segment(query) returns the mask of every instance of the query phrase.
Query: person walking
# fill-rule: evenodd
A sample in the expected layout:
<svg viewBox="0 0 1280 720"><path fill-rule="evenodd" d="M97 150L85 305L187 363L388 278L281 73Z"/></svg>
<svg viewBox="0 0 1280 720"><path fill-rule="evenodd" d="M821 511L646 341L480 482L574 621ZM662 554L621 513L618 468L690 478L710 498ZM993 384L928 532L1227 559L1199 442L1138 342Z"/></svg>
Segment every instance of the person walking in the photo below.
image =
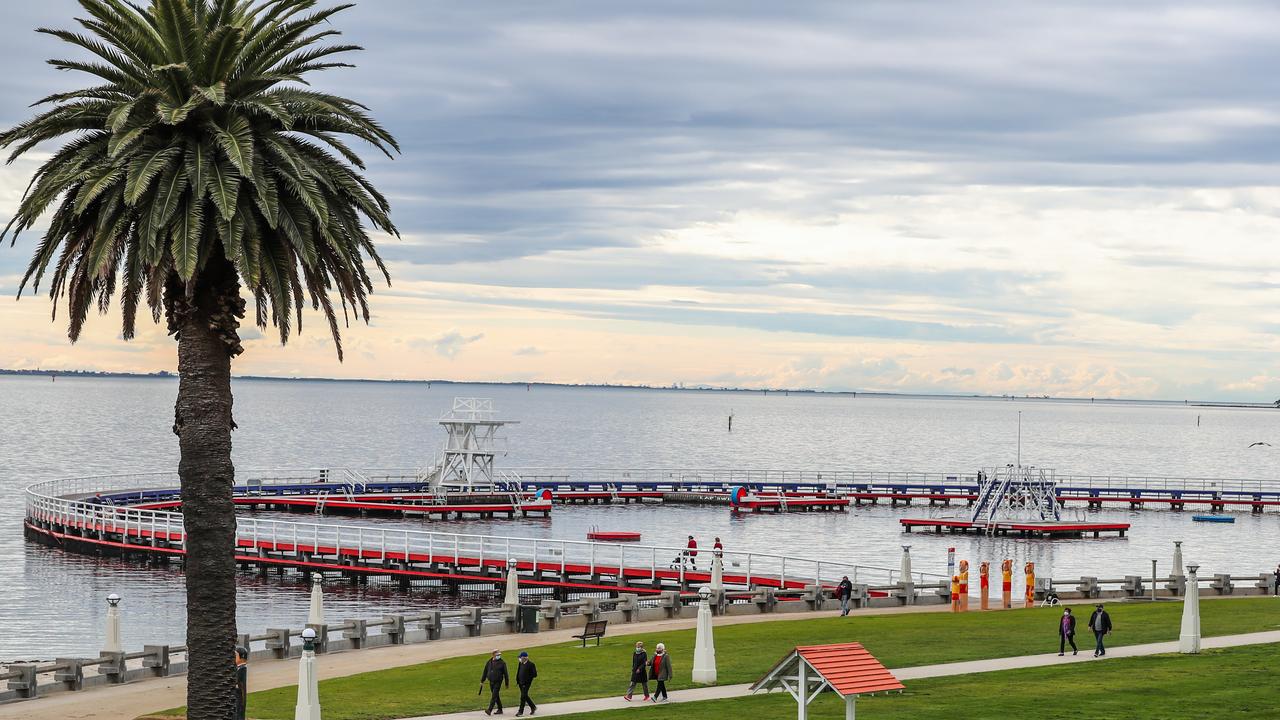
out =
<svg viewBox="0 0 1280 720"><path fill-rule="evenodd" d="M670 701L667 694L666 683L672 676L672 670L670 660L663 643L658 643L655 650L655 654L649 665L649 678L656 681L656 686L652 698L653 703L659 702L659 696L664 703Z"/></svg>
<svg viewBox="0 0 1280 720"><path fill-rule="evenodd" d="M1278 563L1276 568L1274 572L1273 593L1278 596L1280 596L1280 563Z"/></svg>
<svg viewBox="0 0 1280 720"><path fill-rule="evenodd" d="M714 557L719 558L723 558L723 545L720 538L718 536L714 538L713 553Z"/></svg>
<svg viewBox="0 0 1280 720"><path fill-rule="evenodd" d="M516 676L517 686L520 692L520 702L516 717L523 716L527 704L530 716L536 714L537 707L529 695L529 690L534 680L537 676L537 669L535 664L530 660L527 652L522 651L519 655Z"/></svg>
<svg viewBox="0 0 1280 720"><path fill-rule="evenodd" d="M1066 608L1059 624L1060 644L1060 649L1059 656L1065 656L1065 647L1069 643L1073 651L1073 655L1078 654L1078 649L1074 640L1076 628L1076 619L1070 608Z"/></svg>
<svg viewBox="0 0 1280 720"><path fill-rule="evenodd" d="M482 693L486 681L490 684L491 696L489 707L484 711L486 715L494 714L496 707L496 714L503 714L503 707L500 692L504 683L509 689L509 677L507 667L500 651L495 649L491 652L491 657L486 663L482 672L480 691Z"/></svg>
<svg viewBox="0 0 1280 720"><path fill-rule="evenodd" d="M693 535L689 535L687 545L686 554L691 568L696 570L696 558L698 554L698 545Z"/></svg>
<svg viewBox="0 0 1280 720"><path fill-rule="evenodd" d="M1094 633L1096 641L1096 646L1094 656L1097 657L1104 656L1106 653L1104 642L1104 637L1112 631L1113 626L1109 615L1104 608L1104 604L1096 604L1096 608L1089 621L1089 627Z"/></svg>
<svg viewBox="0 0 1280 720"><path fill-rule="evenodd" d="M849 606L852 594L853 586L848 576L846 574L838 585L836 594L841 604L841 616L847 616L849 612Z"/></svg>
<svg viewBox="0 0 1280 720"><path fill-rule="evenodd" d="M634 690L637 684L641 685L644 693L642 701L648 701L650 697L648 681L648 660L643 641L638 641L635 645L632 660L630 683L624 698L627 702L632 700Z"/></svg>

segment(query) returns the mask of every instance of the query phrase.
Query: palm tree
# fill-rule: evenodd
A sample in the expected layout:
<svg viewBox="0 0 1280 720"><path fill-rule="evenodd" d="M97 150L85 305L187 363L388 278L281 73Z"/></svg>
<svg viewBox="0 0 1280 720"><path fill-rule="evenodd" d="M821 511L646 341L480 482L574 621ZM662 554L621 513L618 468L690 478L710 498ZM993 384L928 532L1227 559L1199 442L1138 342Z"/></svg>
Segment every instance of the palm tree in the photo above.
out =
<svg viewBox="0 0 1280 720"><path fill-rule="evenodd" d="M348 5L317 10L317 0L152 0L146 7L122 0L81 0L80 31L39 29L76 47L82 59L50 60L53 67L93 75L95 85L40 99L46 110L0 135L0 148L12 148L9 163L50 139L64 143L36 171L15 216L0 234L15 238L47 215L49 223L18 291L37 290L46 276L54 308L64 298L71 342L77 341L91 307L105 313L118 294L125 340L134 337L138 308L144 301L156 323L163 317L177 344L180 379L173 430L179 439L181 487L186 536L187 642L190 652L189 712L194 719L231 718L234 711L235 590L231 360L243 351L237 331L247 308L241 293L254 299L256 325L276 327L282 344L300 327L305 303L324 314L341 360L340 327L332 296L341 302L342 317L369 317L367 297L374 287L364 264L370 261L391 282L363 223L395 235L387 201L360 172L366 167L346 141L356 137L391 157L400 147L359 102L309 89L308 74L346 65L333 57L360 47L334 43L328 21Z"/></svg>

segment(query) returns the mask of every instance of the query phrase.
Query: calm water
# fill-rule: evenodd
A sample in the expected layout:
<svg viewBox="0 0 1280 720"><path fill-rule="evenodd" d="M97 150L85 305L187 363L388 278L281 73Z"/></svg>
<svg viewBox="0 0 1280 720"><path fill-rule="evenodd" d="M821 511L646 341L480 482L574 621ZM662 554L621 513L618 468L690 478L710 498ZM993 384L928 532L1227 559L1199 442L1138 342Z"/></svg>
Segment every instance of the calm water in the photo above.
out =
<svg viewBox="0 0 1280 720"><path fill-rule="evenodd" d="M236 382L235 462L241 467L415 467L433 458L444 437L435 420L456 395L493 397L502 415L521 421L510 429L506 466L721 467L966 471L1014 460L1018 410L1023 412L1022 461L1066 473L1149 474L1273 478L1280 454L1280 412L1158 404L1107 405L1086 403L702 393L588 389L249 381ZM0 378L0 492L9 500L0 506L0 661L96 651L101 642L105 594L122 594L126 645L181 641L184 626L181 575L61 553L23 541L21 491L29 482L72 475L175 468L177 443L170 430L176 381L151 379ZM912 543L916 569L942 571L949 544L971 561L1035 560L1042 573L1060 577L1148 572L1153 557L1167 570L1172 538L1186 540L1187 556L1213 571L1261 572L1280 560L1280 512L1259 517L1240 512L1234 525L1194 524L1187 513L1112 510L1089 513L1094 519L1128 519L1135 525L1128 538L1045 542L900 534L897 519L912 511L865 507L845 514L803 514L733 518L724 507L648 506L557 508L551 519L408 523L417 527L582 540L587 528L641 529L647 542L676 544L690 527L706 541L717 533L731 547L896 566L900 542ZM307 613L306 587L243 575L239 603L242 632L299 625ZM331 618L364 617L437 605L439 598L382 587L356 588L334 585L325 601ZM1245 449L1251 442L1262 440L1278 447ZM729 411L735 415L733 434L724 431Z"/></svg>

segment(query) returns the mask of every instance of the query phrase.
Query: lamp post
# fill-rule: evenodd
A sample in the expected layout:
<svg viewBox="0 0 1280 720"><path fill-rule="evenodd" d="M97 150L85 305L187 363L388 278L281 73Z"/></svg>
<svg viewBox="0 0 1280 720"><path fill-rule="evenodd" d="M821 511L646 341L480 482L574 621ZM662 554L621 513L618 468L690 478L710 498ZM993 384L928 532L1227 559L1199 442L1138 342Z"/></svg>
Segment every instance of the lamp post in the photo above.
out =
<svg viewBox="0 0 1280 720"><path fill-rule="evenodd" d="M122 599L117 593L112 593L107 596L108 609L106 619L106 635L103 653L119 653L123 651L121 642L120 631L119 605Z"/></svg>
<svg viewBox="0 0 1280 720"><path fill-rule="evenodd" d="M518 569L516 560L512 558L508 560L508 569L504 601L504 605L515 606L519 606L518 581Z"/></svg>
<svg viewBox="0 0 1280 720"><path fill-rule="evenodd" d="M303 651L299 664L297 701L295 708L295 720L321 720L321 708L318 697L318 682L315 666L315 645L317 634L313 628L307 628L302 631Z"/></svg>
<svg viewBox="0 0 1280 720"><path fill-rule="evenodd" d="M1183 654L1199 654L1201 641L1198 586L1197 573L1199 566L1195 564L1187 564L1187 570L1186 587L1179 645L1179 652Z"/></svg>
<svg viewBox="0 0 1280 720"><path fill-rule="evenodd" d="M699 590L700 600L698 610L695 644L695 654L692 675L693 682L703 684L715 684L717 676L716 663L712 624L712 615L709 602L712 592L710 587L704 585Z"/></svg>
<svg viewBox="0 0 1280 720"><path fill-rule="evenodd" d="M319 573L312 575L312 584L310 596L310 603L307 625L323 626L325 623L323 606L322 587L323 578Z"/></svg>

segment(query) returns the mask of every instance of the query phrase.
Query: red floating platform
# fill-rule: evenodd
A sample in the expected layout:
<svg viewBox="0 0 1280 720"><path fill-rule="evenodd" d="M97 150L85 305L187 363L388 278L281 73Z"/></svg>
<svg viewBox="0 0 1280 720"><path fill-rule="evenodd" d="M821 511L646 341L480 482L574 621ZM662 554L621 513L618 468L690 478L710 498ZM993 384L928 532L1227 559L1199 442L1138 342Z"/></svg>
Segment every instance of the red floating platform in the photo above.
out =
<svg viewBox="0 0 1280 720"><path fill-rule="evenodd" d="M598 541L621 542L637 542L641 540L642 536L640 532L622 531L591 531L587 533L587 539Z"/></svg>

